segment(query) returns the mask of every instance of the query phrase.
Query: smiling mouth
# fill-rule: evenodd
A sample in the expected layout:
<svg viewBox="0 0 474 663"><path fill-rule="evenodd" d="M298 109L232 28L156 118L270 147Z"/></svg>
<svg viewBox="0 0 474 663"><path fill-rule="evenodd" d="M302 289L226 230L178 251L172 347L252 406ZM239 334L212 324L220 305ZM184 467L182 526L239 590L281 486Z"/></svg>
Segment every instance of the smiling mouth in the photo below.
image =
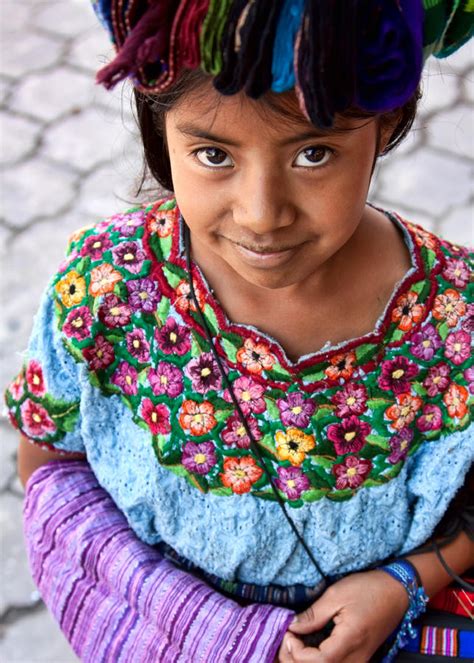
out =
<svg viewBox="0 0 474 663"><path fill-rule="evenodd" d="M246 245L239 242L232 242L246 250L256 254L265 255L269 255L283 253L296 249L300 245L296 245L288 247L251 247Z"/></svg>

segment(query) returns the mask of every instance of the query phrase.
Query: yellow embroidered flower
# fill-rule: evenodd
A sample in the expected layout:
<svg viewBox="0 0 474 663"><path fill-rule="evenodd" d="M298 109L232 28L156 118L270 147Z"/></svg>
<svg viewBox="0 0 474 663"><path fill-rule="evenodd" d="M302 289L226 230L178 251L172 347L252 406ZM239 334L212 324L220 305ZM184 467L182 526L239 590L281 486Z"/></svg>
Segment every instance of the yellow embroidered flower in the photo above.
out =
<svg viewBox="0 0 474 663"><path fill-rule="evenodd" d="M85 279L74 270L72 270L56 284L55 289L59 296L63 304L66 308L70 308L80 303L83 299L86 293L86 286Z"/></svg>
<svg viewBox="0 0 474 663"><path fill-rule="evenodd" d="M301 465L309 451L315 447L315 439L313 435L309 435L298 429L294 428L288 428L286 432L278 431L275 436L277 448L277 455L280 460L287 460L293 465Z"/></svg>

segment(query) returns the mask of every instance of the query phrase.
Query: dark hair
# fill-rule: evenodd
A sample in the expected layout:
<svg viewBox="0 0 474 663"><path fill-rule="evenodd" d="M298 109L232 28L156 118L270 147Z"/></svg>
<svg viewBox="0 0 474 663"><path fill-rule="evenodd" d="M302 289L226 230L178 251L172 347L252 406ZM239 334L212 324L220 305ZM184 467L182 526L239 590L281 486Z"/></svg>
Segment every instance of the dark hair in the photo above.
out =
<svg viewBox="0 0 474 663"><path fill-rule="evenodd" d="M144 184L149 173L165 190L173 191L173 185L165 135L165 116L186 94L203 88L203 97L206 92L203 83L210 80L210 76L199 69L184 70L171 88L162 94L145 94L135 89L134 93L137 112L137 119L144 150L144 168L138 192L144 191ZM382 154L384 155L395 148L407 135L415 119L417 107L421 94L419 90L400 108L380 115L382 126L393 126L392 134ZM274 93L268 93L259 99L267 109L277 113L289 121L297 119L296 114L281 100L282 96ZM353 108L341 114L341 117L367 119L375 117L377 113L372 113Z"/></svg>

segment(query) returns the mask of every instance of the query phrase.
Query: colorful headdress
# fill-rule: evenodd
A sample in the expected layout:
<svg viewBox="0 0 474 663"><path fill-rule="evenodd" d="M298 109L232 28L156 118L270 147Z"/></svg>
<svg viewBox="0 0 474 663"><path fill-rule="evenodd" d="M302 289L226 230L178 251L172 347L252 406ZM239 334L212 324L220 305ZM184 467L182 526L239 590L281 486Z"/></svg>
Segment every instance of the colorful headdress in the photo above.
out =
<svg viewBox="0 0 474 663"><path fill-rule="evenodd" d="M131 0L93 0L94 9L109 33L117 51L115 59L98 73L97 81L109 88L129 76L139 90L151 93L166 92L183 69L201 68L212 76L215 89L228 96L243 90L252 98L257 98L269 90L281 92L295 88L303 111L315 125L330 127L335 114L352 107L371 112L385 112L403 105L414 93L420 80L423 63L430 54L445 58L472 37L474 25L474 0Z"/></svg>

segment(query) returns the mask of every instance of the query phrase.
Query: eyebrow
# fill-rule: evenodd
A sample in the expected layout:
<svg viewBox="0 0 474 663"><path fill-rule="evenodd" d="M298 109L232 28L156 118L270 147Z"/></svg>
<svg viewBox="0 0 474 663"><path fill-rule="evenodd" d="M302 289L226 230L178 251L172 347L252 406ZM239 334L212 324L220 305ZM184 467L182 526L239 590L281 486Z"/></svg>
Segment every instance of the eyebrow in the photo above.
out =
<svg viewBox="0 0 474 663"><path fill-rule="evenodd" d="M216 135L209 132L192 123L183 123L177 125L177 129L183 134L190 137L199 138L232 146L237 147L241 146L238 142L226 137ZM320 131L314 128L280 141L278 145L283 147L290 144L312 139L320 139L335 134L341 133L345 130L332 128L330 131Z"/></svg>

